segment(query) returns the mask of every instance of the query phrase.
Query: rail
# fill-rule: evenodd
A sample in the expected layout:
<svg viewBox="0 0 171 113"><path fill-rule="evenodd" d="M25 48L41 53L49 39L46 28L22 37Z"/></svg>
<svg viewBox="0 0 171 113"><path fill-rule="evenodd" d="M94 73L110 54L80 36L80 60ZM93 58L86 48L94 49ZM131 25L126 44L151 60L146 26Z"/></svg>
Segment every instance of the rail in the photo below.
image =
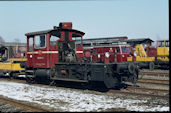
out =
<svg viewBox="0 0 171 113"><path fill-rule="evenodd" d="M32 104L22 102L12 99L10 99L6 97L0 96L0 102L7 104L10 104L12 106L17 107L23 110L31 112L53 112L53 110L41 108L42 107L32 105Z"/></svg>

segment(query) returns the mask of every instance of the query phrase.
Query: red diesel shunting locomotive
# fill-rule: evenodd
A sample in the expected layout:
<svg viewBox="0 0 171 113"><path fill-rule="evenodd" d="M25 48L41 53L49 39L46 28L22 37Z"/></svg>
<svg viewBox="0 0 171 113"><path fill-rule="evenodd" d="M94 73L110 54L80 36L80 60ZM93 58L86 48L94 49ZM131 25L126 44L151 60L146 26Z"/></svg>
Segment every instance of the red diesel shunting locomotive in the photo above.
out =
<svg viewBox="0 0 171 113"><path fill-rule="evenodd" d="M82 38L85 33L77 30L72 29L72 23L66 22L64 23L60 23L58 27L54 26L54 29L50 30L35 32L25 34L27 37L27 60L25 68L27 82L31 83L35 82L39 82L70 81L76 82L91 83L100 82L108 88L112 88L120 85L124 81L129 81L135 83L138 78L138 69L132 61L131 63L125 62L106 62L92 61L88 61L84 55L83 50L83 40ZM107 52L104 57L108 57Z"/></svg>

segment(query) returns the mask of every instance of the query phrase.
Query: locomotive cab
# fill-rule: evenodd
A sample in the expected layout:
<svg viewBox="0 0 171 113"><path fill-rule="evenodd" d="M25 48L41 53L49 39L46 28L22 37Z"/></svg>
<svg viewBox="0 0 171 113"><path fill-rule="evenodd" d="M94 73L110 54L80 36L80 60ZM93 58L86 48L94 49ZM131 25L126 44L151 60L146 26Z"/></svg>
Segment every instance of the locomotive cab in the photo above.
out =
<svg viewBox="0 0 171 113"><path fill-rule="evenodd" d="M163 67L167 69L169 68L169 40L158 40L157 43L157 54L155 58L155 64L160 67Z"/></svg>
<svg viewBox="0 0 171 113"><path fill-rule="evenodd" d="M71 23L60 23L60 27L54 27L54 29L50 30L43 31L37 32L28 33L26 34L27 38L27 51L28 58L27 65L28 67L45 68L50 68L54 67L55 62L72 62L79 61L81 60L83 56L83 52L82 37L84 34L85 33L75 30L69 28L73 27ZM76 44L75 41L75 40L78 40Z"/></svg>
<svg viewBox="0 0 171 113"><path fill-rule="evenodd" d="M61 23L60 22L59 27L54 26L54 29L43 31L34 32L28 33L26 34L27 38L27 57L28 59L26 63L26 74L28 75L27 78L32 81L32 79L37 78L41 78L45 80L50 78L50 74L51 70L55 67L55 63L60 62L80 62L83 58L83 52L82 37L84 34L83 32L76 30L72 29L72 23L68 23L70 22L66 23ZM77 42L74 41L77 40Z"/></svg>

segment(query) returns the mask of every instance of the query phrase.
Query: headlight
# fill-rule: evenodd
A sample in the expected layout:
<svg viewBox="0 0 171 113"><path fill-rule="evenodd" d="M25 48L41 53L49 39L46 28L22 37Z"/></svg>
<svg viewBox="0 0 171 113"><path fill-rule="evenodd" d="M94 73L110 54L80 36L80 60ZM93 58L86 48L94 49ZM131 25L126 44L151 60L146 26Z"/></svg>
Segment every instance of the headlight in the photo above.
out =
<svg viewBox="0 0 171 113"><path fill-rule="evenodd" d="M135 51L134 54L135 58L137 55Z"/></svg>
<svg viewBox="0 0 171 113"><path fill-rule="evenodd" d="M148 45L144 44L144 48L148 47L146 46Z"/></svg>
<svg viewBox="0 0 171 113"><path fill-rule="evenodd" d="M100 58L100 54L98 54L98 58Z"/></svg>
<svg viewBox="0 0 171 113"><path fill-rule="evenodd" d="M105 55L106 58L109 58L110 55L109 52L106 52Z"/></svg>

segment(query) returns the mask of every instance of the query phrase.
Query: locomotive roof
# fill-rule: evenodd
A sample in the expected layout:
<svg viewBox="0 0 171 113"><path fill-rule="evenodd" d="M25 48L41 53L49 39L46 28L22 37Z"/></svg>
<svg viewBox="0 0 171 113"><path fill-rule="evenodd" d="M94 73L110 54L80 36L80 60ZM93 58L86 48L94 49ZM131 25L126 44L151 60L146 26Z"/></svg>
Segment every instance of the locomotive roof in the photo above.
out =
<svg viewBox="0 0 171 113"><path fill-rule="evenodd" d="M46 30L34 32L27 33L24 35L28 36L32 36L36 35L45 34L49 33L53 31L59 31L57 32L62 31L66 31L79 33L83 35L86 33L73 29L62 29L58 27L57 28Z"/></svg>
<svg viewBox="0 0 171 113"><path fill-rule="evenodd" d="M89 42L95 41L99 42L104 41L116 41L125 40L129 38L126 36L121 36L119 37L110 37L96 38L92 38L84 39L84 41L88 42L91 41Z"/></svg>
<svg viewBox="0 0 171 113"><path fill-rule="evenodd" d="M122 41L131 42L141 42L145 41L154 42L152 39L148 38L140 38L136 39L130 39L124 40Z"/></svg>

